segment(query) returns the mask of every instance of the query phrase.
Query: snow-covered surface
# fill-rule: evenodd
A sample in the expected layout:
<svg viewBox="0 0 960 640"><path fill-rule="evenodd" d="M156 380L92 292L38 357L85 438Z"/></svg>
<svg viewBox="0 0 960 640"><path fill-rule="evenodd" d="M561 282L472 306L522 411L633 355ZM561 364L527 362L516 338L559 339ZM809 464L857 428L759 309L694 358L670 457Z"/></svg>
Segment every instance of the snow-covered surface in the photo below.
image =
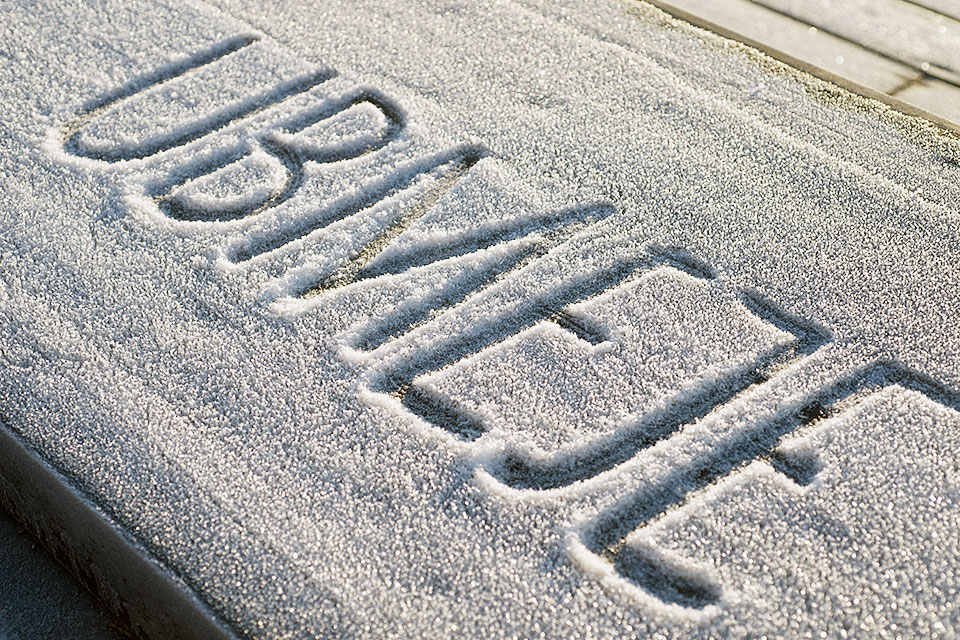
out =
<svg viewBox="0 0 960 640"><path fill-rule="evenodd" d="M307 4L123 2L3 5L0 77L0 403L3 419L240 633L265 637L753 637L849 627L854 635L956 635L960 629L960 502L956 432L960 425L960 247L956 240L960 145L930 125L837 90L639 4L513 1L383 3L350 1Z"/></svg>

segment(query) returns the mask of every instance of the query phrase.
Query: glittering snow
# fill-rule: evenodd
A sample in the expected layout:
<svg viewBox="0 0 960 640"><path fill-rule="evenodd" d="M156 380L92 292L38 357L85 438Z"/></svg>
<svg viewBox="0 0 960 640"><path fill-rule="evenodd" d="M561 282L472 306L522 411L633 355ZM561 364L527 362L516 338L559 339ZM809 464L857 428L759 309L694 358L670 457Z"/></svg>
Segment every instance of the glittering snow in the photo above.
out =
<svg viewBox="0 0 960 640"><path fill-rule="evenodd" d="M439 638L796 637L826 629L860 638L960 634L960 454L960 341L959 144L934 127L797 73L753 51L685 25L642 3L501 1L263 3L244 0L208 3L107 2L0 6L0 103L0 412L6 425L56 467L238 634L259 637Z"/></svg>

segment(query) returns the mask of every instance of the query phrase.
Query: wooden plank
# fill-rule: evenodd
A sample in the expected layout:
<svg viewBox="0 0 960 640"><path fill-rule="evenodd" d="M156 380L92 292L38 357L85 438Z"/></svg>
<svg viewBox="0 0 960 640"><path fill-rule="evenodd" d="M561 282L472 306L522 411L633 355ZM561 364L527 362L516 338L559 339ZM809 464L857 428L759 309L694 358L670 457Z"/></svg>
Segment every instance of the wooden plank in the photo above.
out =
<svg viewBox="0 0 960 640"><path fill-rule="evenodd" d="M882 101L903 112L927 119L947 129L956 130L960 119L960 75L950 69L925 61L922 47L905 48L893 41L876 47L875 37L865 42L856 39L862 27L846 25L835 13L819 15L810 4L795 14L790 12L799 4L790 0L647 0L668 13L729 38L739 40L791 65L840 85L849 90ZM898 9L912 12L911 29L918 33L921 26L939 34L946 21L955 25L960 38L960 23L906 0L891 0ZM869 8L851 0L848 23L859 23ZM899 13L893 12L881 18L888 21L884 29L895 29ZM941 0L917 0L936 4ZM927 22L918 22L917 16L923 16ZM882 19L872 14L872 20Z"/></svg>
<svg viewBox="0 0 960 640"><path fill-rule="evenodd" d="M669 0L667 4L704 19L714 24L831 72L881 92L886 92L918 76L918 72L909 66L874 53L846 40L823 32L807 24L746 0Z"/></svg>

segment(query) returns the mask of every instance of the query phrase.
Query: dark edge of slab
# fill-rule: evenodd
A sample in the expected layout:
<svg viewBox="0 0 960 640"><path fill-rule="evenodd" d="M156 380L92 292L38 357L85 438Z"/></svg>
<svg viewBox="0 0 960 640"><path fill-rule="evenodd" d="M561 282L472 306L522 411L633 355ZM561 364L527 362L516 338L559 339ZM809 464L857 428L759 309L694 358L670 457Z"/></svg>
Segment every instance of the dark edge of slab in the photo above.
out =
<svg viewBox="0 0 960 640"><path fill-rule="evenodd" d="M122 531L102 510L70 484L69 480L26 444L0 418L0 504L93 594L124 632L135 638L198 640L234 639L238 636L188 587L176 581L151 554ZM64 637L69 637L69 630L64 629Z"/></svg>
<svg viewBox="0 0 960 640"><path fill-rule="evenodd" d="M850 92L882 103L904 114L925 120L953 134L960 134L960 124L954 122L908 103L812 64L759 41L741 34L735 31L718 25L706 19L674 6L663 0L629 0L644 2L675 18L712 32L724 38L742 43L794 68L840 87Z"/></svg>

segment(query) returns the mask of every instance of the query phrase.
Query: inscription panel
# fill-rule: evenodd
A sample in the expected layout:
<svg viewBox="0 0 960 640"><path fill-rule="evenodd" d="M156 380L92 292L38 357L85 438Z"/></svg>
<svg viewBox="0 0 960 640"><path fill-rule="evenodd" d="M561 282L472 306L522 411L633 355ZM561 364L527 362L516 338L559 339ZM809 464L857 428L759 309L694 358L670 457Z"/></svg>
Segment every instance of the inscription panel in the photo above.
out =
<svg viewBox="0 0 960 640"><path fill-rule="evenodd" d="M851 142L886 132L868 111L828 109L789 83L755 93L742 83L760 72L741 60L724 82L703 82L694 64L729 55L643 12L649 56L629 47L629 29L608 41L511 3L459 7L479 26L493 16L517 38L513 45L491 40L504 72L458 85L452 64L419 76L427 58L397 53L413 81L356 82L341 72L365 35L349 31L357 16L335 2L310 31L352 34L306 55L207 8L190 16L210 29L176 56L150 51L155 64L132 65L121 55L98 77L78 58L71 79L96 76L96 91L54 93L53 117L22 105L33 136L16 137L20 155L0 157L25 186L0 176L17 205L4 207L3 324L3 408L124 528L241 633L257 636L427 637L745 635L775 630L779 609L817 602L774 583L743 593L755 568L738 536L769 514L790 523L783 538L791 549L818 532L818 521L771 508L764 495L780 491L820 517L846 490L827 481L848 459L789 440L839 420L879 389L906 389L905 400L851 422L850 433L877 434L922 396L920 417L947 415L959 405L949 380L951 275L928 279L940 297L912 285L931 274L920 257L937 253L941 270L949 272L948 248L929 240L944 212L904 187L886 163L874 174L852 161L881 152ZM834 117L861 127L823 141L798 137L753 97L777 89L822 130L847 131ZM411 7L410 37L458 13ZM374 80L388 57L373 46L353 60ZM797 554L776 571L820 571L823 558ZM902 149L914 181L931 150ZM864 536L865 558L894 549L890 539ZM474 113L457 101L473 93L456 87L484 87ZM804 614L808 627L839 614L826 609ZM944 331L941 338L916 328L930 318ZM755 545L775 545L768 533L753 531ZM738 483L762 488L729 499ZM622 85L599 78L630 78L629 100ZM553 58L557 41L574 48ZM931 471L927 488L947 481Z"/></svg>
<svg viewBox="0 0 960 640"><path fill-rule="evenodd" d="M438 373L418 378L413 383L421 393L430 393L453 410L481 418L498 435L525 443L545 453L563 449L588 450L631 422L642 422L645 414L684 404L683 398L709 394L708 387L738 386L738 378L752 375L773 352L783 349L794 337L752 315L734 296L725 295L721 287L671 268L659 268L630 283L619 286L590 300L567 307L566 315L556 323L541 324ZM636 437L656 438L653 433L637 433Z"/></svg>

